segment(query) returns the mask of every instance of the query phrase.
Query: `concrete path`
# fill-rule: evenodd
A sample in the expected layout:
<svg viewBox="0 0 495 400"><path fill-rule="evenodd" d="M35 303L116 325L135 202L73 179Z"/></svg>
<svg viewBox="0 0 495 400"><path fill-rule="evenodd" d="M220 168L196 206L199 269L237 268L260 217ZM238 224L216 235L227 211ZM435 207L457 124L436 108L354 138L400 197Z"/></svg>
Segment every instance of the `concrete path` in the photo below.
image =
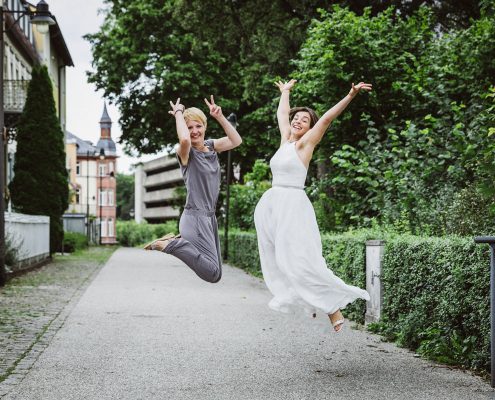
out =
<svg viewBox="0 0 495 400"><path fill-rule="evenodd" d="M277 314L266 307L270 297L263 282L235 268L225 267L224 277L219 284L204 283L179 261L168 255L134 249L120 249L115 253L72 310L62 327L22 381L3 398L11 400L136 399L252 400L289 399L439 399L460 400L495 399L495 394L486 382L467 373L438 366L415 357L412 353L380 341L380 337L347 327L341 335L332 333L326 317L321 315L315 320L302 316Z"/></svg>

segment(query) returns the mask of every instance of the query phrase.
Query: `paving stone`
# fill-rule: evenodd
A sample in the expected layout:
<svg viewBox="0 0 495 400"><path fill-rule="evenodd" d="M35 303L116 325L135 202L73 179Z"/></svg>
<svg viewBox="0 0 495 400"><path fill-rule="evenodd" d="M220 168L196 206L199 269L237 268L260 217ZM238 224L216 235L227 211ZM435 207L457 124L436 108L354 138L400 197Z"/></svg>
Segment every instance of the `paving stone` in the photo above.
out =
<svg viewBox="0 0 495 400"><path fill-rule="evenodd" d="M85 253L87 257L82 254L66 257L57 257L50 263L41 268L10 280L5 287L0 288L0 398L8 391L6 388L18 383L22 379L62 325L64 320L57 320L69 304L80 294L96 275L103 265L107 257L111 255L113 249L103 248L92 248Z"/></svg>

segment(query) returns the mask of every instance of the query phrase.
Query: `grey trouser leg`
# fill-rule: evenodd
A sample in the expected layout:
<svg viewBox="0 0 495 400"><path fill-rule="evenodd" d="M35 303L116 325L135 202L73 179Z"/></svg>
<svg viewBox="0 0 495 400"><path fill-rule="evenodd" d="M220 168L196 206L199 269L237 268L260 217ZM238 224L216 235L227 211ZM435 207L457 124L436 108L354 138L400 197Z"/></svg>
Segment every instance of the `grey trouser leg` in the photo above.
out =
<svg viewBox="0 0 495 400"><path fill-rule="evenodd" d="M180 219L179 230L182 237L169 243L164 251L178 258L191 268L200 278L208 282L215 283L221 279L222 271L221 257L217 223L215 215L201 215L201 211L195 212L185 210Z"/></svg>

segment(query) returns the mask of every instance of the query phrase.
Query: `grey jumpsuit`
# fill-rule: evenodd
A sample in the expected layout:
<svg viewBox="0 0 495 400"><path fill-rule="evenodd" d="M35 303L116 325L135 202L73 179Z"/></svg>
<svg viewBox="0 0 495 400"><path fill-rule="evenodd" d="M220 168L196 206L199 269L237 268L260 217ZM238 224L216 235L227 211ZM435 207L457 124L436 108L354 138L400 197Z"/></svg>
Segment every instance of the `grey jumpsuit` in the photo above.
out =
<svg viewBox="0 0 495 400"><path fill-rule="evenodd" d="M163 251L178 258L191 268L200 278L208 282L215 283L221 279L222 269L221 256L217 222L215 214L217 200L220 188L220 167L217 153L214 149L213 139L204 141L210 152L202 152L191 147L187 166L183 166L179 158L180 168L185 182L187 193L186 205L180 219L179 226L181 237L170 242Z"/></svg>

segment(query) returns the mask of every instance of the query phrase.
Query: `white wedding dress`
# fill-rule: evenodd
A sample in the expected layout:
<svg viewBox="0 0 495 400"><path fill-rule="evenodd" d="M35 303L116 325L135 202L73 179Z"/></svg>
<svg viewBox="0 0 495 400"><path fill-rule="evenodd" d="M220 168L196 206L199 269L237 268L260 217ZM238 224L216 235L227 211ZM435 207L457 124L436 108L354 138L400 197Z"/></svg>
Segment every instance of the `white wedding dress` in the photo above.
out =
<svg viewBox="0 0 495 400"><path fill-rule="evenodd" d="M306 312L311 314L319 310L327 314L334 312L359 298L369 300L369 294L364 290L354 286L348 285L335 275L327 266L322 251L321 239L313 207L304 190L307 171L296 151L295 142L286 142L278 150L269 162L273 177L272 188L265 192L256 207L254 217L257 233L261 267L265 282L274 297L268 306L276 311L289 312L296 308L303 308Z"/></svg>

